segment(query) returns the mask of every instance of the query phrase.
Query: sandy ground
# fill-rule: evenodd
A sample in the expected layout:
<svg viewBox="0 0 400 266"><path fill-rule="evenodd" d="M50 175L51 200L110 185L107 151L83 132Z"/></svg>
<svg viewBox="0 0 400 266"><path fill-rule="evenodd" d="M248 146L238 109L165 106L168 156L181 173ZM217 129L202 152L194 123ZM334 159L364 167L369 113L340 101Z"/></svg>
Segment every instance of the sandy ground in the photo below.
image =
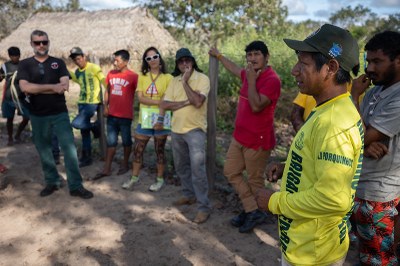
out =
<svg viewBox="0 0 400 266"><path fill-rule="evenodd" d="M30 139L30 132L24 132L24 142L10 147L6 146L5 120L0 118L0 161L10 169L4 174L0 174L0 265L170 265L281 265L276 216L270 216L250 234L240 234L228 221L241 210L236 196L220 174L217 178L216 185L210 196L214 207L210 219L204 224L198 225L191 222L196 213L196 205L176 208L171 203L180 196L180 186L169 184L157 193L148 192L148 188L155 177L155 159L149 155L153 153L152 144L147 145L144 167L141 172L141 183L135 187L133 191L127 191L120 188L121 184L130 174L117 176L118 162L113 165L113 175L98 181L85 181L84 186L94 192L95 197L89 200L71 197L66 186L48 197L40 198L39 193L43 187L43 177L38 154ZM96 160L92 166L82 168L82 176L86 179L93 176L102 169L103 162ZM356 261L355 251L351 250L344 265L353 265ZM66 179L63 162L58 167L60 175ZM229 143L229 137L224 137L224 142ZM120 150L116 162L122 157ZM170 159L171 154L169 149L168 154ZM173 171L168 174L173 177Z"/></svg>

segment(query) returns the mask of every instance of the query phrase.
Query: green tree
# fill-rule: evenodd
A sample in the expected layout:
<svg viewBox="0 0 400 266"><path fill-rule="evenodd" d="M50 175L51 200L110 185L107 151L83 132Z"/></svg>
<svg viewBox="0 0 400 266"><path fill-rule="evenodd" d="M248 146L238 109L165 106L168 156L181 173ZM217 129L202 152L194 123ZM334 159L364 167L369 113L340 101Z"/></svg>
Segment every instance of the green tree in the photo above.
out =
<svg viewBox="0 0 400 266"><path fill-rule="evenodd" d="M249 26L260 32L266 29L271 32L281 31L284 23L288 13L286 7L282 5L282 0L201 0L152 0L142 4L142 5L150 9L154 16L166 26L175 29L177 33L181 33L190 34L193 39L208 45L219 38L231 36L237 32L245 30Z"/></svg>
<svg viewBox="0 0 400 266"><path fill-rule="evenodd" d="M348 28L354 26L360 26L364 24L369 18L376 17L376 14L374 13L368 8L361 5L357 5L357 6L353 8L349 5L348 7L342 8L336 12L331 15L329 19L331 23L339 26L344 28Z"/></svg>

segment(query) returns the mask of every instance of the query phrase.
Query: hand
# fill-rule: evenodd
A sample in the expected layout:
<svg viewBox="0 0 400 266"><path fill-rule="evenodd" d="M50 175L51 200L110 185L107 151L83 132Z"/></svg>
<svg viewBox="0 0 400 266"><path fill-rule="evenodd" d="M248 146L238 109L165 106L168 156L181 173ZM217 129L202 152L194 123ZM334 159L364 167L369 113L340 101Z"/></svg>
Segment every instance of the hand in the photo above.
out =
<svg viewBox="0 0 400 266"><path fill-rule="evenodd" d="M256 193L256 201L259 208L260 209L265 211L269 211L268 205L270 198L274 192L271 190L266 189L262 188L264 189L259 189Z"/></svg>
<svg viewBox="0 0 400 266"><path fill-rule="evenodd" d="M267 167L267 180L270 182L275 182L282 177L285 165L286 164L280 163L273 162L275 163L270 163Z"/></svg>
<svg viewBox="0 0 400 266"><path fill-rule="evenodd" d="M246 70L246 74L247 80L249 83L252 82L256 83L255 82L261 72L261 69L260 69L256 72L254 68L252 63L250 61L247 65Z"/></svg>
<svg viewBox="0 0 400 266"><path fill-rule="evenodd" d="M215 47L211 47L208 53L209 53L210 56L216 57L220 54L219 50Z"/></svg>
<svg viewBox="0 0 400 266"><path fill-rule="evenodd" d="M388 147L384 144L380 142L376 141L378 142L373 142L368 145L364 150L364 156L372 158L377 160L381 158L388 153Z"/></svg>
<svg viewBox="0 0 400 266"><path fill-rule="evenodd" d="M371 81L366 74L364 74L355 79L354 78L352 82L351 95L352 93L353 98L357 100L360 95L362 95L371 84ZM354 97L358 97L356 98L354 98Z"/></svg>
<svg viewBox="0 0 400 266"><path fill-rule="evenodd" d="M156 122L153 127L154 130L163 130L164 128L162 123Z"/></svg>
<svg viewBox="0 0 400 266"><path fill-rule="evenodd" d="M67 86L65 84L59 83L58 84L54 84L53 91L58 94L62 94L67 90Z"/></svg>
<svg viewBox="0 0 400 266"><path fill-rule="evenodd" d="M192 72L192 68L191 66L187 66L187 69L186 67L184 74L183 72L182 81L183 83L187 83L190 77Z"/></svg>
<svg viewBox="0 0 400 266"><path fill-rule="evenodd" d="M109 108L108 105L104 105L104 109L103 114L106 118L107 117L109 112Z"/></svg>

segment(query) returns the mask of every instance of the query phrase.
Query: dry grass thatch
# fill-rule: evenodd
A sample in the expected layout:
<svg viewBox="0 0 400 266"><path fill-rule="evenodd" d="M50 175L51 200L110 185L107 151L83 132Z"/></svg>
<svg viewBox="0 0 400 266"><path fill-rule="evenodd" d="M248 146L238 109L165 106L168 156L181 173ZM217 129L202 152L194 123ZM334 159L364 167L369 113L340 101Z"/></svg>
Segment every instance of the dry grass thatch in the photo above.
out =
<svg viewBox="0 0 400 266"><path fill-rule="evenodd" d="M32 47L30 45L30 35L33 30L38 29L42 30L48 33L51 42L50 49L50 54L57 57L67 58L72 47L77 46L81 47L86 54L90 56L94 56L100 59L105 59L110 58L113 53L120 49L126 49L130 51L133 60L139 59L146 48L150 46L154 46L158 48L162 54L166 56L174 53L178 47L178 43L161 24L161 23L145 9L138 7L134 8L111 10L71 12L38 13L30 17L15 30L12 34L5 38L0 43L0 60L8 60L7 48L11 46L18 46L21 50L21 57L25 58L33 55Z"/></svg>

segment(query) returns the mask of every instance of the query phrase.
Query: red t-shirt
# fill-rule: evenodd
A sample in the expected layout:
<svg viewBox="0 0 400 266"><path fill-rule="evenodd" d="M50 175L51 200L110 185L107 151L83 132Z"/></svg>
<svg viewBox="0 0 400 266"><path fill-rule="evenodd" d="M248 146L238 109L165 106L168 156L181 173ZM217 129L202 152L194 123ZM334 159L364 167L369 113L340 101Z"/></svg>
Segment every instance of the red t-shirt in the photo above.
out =
<svg viewBox="0 0 400 266"><path fill-rule="evenodd" d="M242 86L240 90L234 131L233 136L239 143L248 148L257 150L261 148L265 150L270 150L275 146L276 142L273 124L274 113L277 102L280 95L281 86L281 82L278 76L271 66L260 74L256 81L256 88L259 93L268 97L272 102L272 103L259 112L255 113L252 111L248 100L248 85L245 68L241 72Z"/></svg>
<svg viewBox="0 0 400 266"><path fill-rule="evenodd" d="M109 115L116 117L123 118L133 119L133 107L135 91L137 86L138 80L138 75L130 70L125 70L124 72L120 72L116 70L113 70L108 73L106 80L107 85L109 89L109 100L108 98L109 106Z"/></svg>

